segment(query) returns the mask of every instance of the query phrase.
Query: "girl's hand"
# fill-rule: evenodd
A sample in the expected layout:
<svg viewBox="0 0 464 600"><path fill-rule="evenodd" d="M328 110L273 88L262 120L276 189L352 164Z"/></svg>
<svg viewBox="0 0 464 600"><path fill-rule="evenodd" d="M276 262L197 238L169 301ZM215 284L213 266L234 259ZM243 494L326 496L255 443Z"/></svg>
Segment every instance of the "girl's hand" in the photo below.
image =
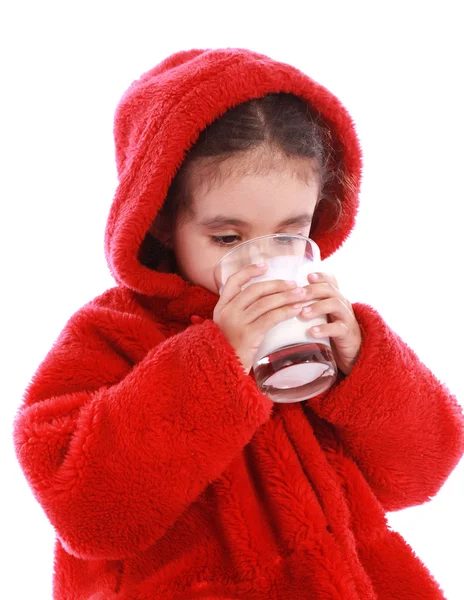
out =
<svg viewBox="0 0 464 600"><path fill-rule="evenodd" d="M213 312L213 321L225 334L242 364L246 374L250 372L258 349L267 331L279 323L292 317L297 316L302 307L305 288L300 289L293 283L280 280L267 280L253 283L242 289L253 278L262 276L267 269L267 265L263 268L253 265L248 265L235 273L228 278Z"/></svg>
<svg viewBox="0 0 464 600"><path fill-rule="evenodd" d="M310 329L311 334L316 338L325 337L333 338L332 348L337 366L346 376L350 374L359 356L362 340L361 331L350 303L339 290L336 278L332 274L318 273L312 273L307 276L312 285L304 286L307 291L305 300L319 300L309 306L310 312L305 312L304 308L298 316L309 321L316 316L327 315L328 323Z"/></svg>

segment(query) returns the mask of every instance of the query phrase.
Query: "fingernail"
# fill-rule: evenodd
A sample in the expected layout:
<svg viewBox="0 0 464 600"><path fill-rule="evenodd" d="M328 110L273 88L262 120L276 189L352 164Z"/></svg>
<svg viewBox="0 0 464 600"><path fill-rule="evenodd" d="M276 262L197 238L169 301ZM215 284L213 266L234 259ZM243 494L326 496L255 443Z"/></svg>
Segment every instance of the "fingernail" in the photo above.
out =
<svg viewBox="0 0 464 600"><path fill-rule="evenodd" d="M310 276L313 279L318 279L319 277L317 273L311 273Z"/></svg>

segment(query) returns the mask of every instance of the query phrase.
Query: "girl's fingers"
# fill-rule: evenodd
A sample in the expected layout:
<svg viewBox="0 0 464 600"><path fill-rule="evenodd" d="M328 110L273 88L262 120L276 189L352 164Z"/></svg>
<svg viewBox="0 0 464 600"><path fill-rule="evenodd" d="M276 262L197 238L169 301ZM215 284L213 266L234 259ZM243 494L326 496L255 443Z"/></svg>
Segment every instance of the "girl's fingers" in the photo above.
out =
<svg viewBox="0 0 464 600"><path fill-rule="evenodd" d="M347 301L346 300L341 291L331 283L327 282L319 283L315 284L314 282L304 288L308 290L307 299L326 298L337 298L343 301Z"/></svg>
<svg viewBox="0 0 464 600"><path fill-rule="evenodd" d="M349 329L347 325L341 321L336 321L331 323L319 325L315 327L310 329L311 334L315 337L326 337L341 338L346 337L349 332Z"/></svg>
<svg viewBox="0 0 464 600"><path fill-rule="evenodd" d="M325 273L317 272L308 274L308 280L312 283L327 283L332 284L335 288L339 288L338 282L335 276L330 273Z"/></svg>
<svg viewBox="0 0 464 600"><path fill-rule="evenodd" d="M351 311L343 302L340 298L330 298L315 302L308 307L312 311L306 312L302 311L299 316L307 320L311 320L317 316L325 315L329 315L346 322L349 318L353 316Z"/></svg>
<svg viewBox="0 0 464 600"><path fill-rule="evenodd" d="M222 290L218 303L219 306L224 306L236 297L242 290L242 286L250 282L250 280L263 275L267 269L267 265L262 266L254 264L251 264L239 270L230 276L228 278Z"/></svg>

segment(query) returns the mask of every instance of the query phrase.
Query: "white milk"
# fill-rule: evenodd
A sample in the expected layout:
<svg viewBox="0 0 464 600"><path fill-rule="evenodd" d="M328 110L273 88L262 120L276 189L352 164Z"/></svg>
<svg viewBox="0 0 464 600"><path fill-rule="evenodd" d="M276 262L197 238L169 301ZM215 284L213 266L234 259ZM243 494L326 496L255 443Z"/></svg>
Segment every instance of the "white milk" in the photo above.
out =
<svg viewBox="0 0 464 600"><path fill-rule="evenodd" d="M291 344L304 344L310 342L317 342L330 347L329 337L317 338L312 337L309 332L310 327L327 323L327 316L320 315L310 320L295 316L277 324L267 332L256 354L255 362L268 355L278 349ZM321 263L309 260L305 256L284 255L271 257L266 259L268 266L264 275L253 279L242 287L242 291L252 283L270 280L295 280L299 287L303 287L309 284L307 277L308 273L321 271ZM302 306L308 306L316 301L301 302ZM296 297L294 304L300 303Z"/></svg>
<svg viewBox="0 0 464 600"><path fill-rule="evenodd" d="M311 320L305 319L295 316L279 323L270 329L266 334L257 352L256 360L260 360L263 357L268 355L278 349L291 344L300 344L316 342L328 345L325 340L327 338L315 338L310 335L309 329L314 326L328 323L326 316L318 316ZM313 302L304 303L305 306Z"/></svg>

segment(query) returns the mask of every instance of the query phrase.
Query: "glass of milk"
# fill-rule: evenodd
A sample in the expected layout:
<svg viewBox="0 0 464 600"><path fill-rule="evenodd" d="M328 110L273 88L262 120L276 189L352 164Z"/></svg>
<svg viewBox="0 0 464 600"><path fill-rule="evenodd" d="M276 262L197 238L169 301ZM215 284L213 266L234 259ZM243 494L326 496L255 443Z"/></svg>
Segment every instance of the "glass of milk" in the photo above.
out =
<svg viewBox="0 0 464 600"><path fill-rule="evenodd" d="M337 375L337 367L332 352L330 338L326 337L316 339L310 335L310 327L329 322L326 315L320 315L311 320L295 316L275 325L266 334L256 354L253 365L253 373L259 389L275 402L288 403L306 400L323 392L335 382ZM248 265L261 262L267 263L268 267L264 275L252 278L242 289L253 283L268 280L295 280L299 287L310 285L307 278L308 273L322 271L319 248L313 240L297 234L272 234L251 239L238 245L230 251L215 265L214 278L220 295L229 276ZM316 301L301 302L303 307Z"/></svg>

